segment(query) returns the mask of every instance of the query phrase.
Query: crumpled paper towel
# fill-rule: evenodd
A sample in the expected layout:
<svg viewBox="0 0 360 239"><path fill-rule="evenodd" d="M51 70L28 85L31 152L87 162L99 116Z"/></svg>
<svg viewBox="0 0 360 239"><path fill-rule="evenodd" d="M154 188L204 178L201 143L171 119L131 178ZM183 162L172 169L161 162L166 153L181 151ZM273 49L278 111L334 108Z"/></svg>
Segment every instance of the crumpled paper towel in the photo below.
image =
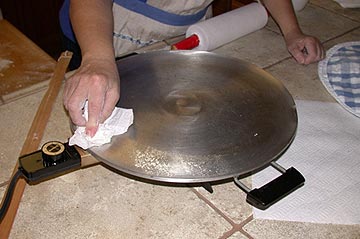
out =
<svg viewBox="0 0 360 239"><path fill-rule="evenodd" d="M270 207L264 211L259 210L254 208L254 218L276 220L321 223L344 224L360 224L360 119L346 111L338 104L312 101L296 101L299 119L297 134L292 144L277 162L285 168L294 167L302 173L306 180L303 186ZM258 188L281 174L270 166L253 176L253 188Z"/></svg>
<svg viewBox="0 0 360 239"><path fill-rule="evenodd" d="M122 134L127 132L128 128L132 125L134 116L133 115L133 110L131 109L118 108L116 107L109 118L102 124L100 124L96 133L93 137L88 136L85 132L85 127L78 127L69 141L69 145L77 145L84 149L87 149L91 147L98 146L108 143L111 141L112 136ZM87 121L88 109L86 102L84 109L84 116Z"/></svg>

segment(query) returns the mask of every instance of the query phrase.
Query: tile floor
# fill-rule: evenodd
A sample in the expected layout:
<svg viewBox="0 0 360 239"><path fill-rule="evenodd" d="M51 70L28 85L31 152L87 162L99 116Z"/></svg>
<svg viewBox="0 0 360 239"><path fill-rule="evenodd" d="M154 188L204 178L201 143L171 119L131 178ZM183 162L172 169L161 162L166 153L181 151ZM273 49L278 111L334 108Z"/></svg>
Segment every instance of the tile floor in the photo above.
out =
<svg viewBox="0 0 360 239"><path fill-rule="evenodd" d="M101 165L97 165L44 182L40 184L26 187L11 233L9 238L227 238L355 238L360 238L360 225L342 225L339 218L339 224L321 224L253 219L252 208L245 201L245 194L231 182L213 186L214 193L210 194L202 188L181 187L156 185L134 180ZM332 98L322 86L317 75L317 65L304 66L298 65L289 56L284 46L281 35L273 22L269 21L267 27L215 50L216 53L246 60L263 68L283 82L295 99L300 99L333 102ZM30 90L25 88L26 94L22 94L21 89L13 100L3 101L0 110L1 139L0 170L0 196L3 195L7 182L12 171L38 106L45 91L44 85L36 85ZM311 0L304 10L298 13L299 21L304 31L319 37L327 49L339 42L360 40L360 9L343 9L337 4L329 0ZM71 134L69 127L69 120L62 106L60 94L53 109L51 117L48 123L43 141L54 140L66 141ZM166 42L160 44L157 48L167 48ZM250 185L252 178L246 178L245 182Z"/></svg>

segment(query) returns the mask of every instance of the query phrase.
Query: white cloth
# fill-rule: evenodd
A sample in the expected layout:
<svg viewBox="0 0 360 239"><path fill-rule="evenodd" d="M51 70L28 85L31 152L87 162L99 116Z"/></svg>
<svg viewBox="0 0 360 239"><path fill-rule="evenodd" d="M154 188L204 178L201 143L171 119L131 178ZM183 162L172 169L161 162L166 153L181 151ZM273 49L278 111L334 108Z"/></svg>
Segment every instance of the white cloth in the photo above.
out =
<svg viewBox="0 0 360 239"><path fill-rule="evenodd" d="M327 51L327 57L318 64L318 72L320 80L331 95L347 110L360 118L360 41L356 41L354 42L347 42L336 45Z"/></svg>
<svg viewBox="0 0 360 239"><path fill-rule="evenodd" d="M189 25L169 25L153 19L131 10L125 8L116 3L116 0L113 5L114 25L113 39L115 52L116 57L124 54L160 41L184 34ZM152 0L144 1L134 0L134 5L144 2L148 5L156 9L177 15L191 15L195 14L208 6L214 0L198 0L194 1L182 0ZM202 20L209 17L209 11L203 18Z"/></svg>
<svg viewBox="0 0 360 239"><path fill-rule="evenodd" d="M264 211L259 210L254 208L254 218L265 219L319 223L348 224L360 224L360 119L342 109L338 103L330 103L307 101L296 101L299 118L299 123L297 133L293 143L284 155L277 161L285 168L294 167L302 173L306 180L304 185ZM269 167L253 176L253 188L258 188L280 175L275 169Z"/></svg>
<svg viewBox="0 0 360 239"><path fill-rule="evenodd" d="M360 8L360 0L335 0L335 2L336 2L342 6L344 8Z"/></svg>
<svg viewBox="0 0 360 239"><path fill-rule="evenodd" d="M133 115L133 109L115 108L110 117L102 124L100 124L96 133L93 137L88 136L85 132L85 127L78 127L69 141L69 145L77 145L83 149L87 149L91 147L98 146L111 142L111 138L115 135L119 135L127 132L128 128L132 125L134 116ZM88 113L87 108L87 103L84 110L84 116L86 120Z"/></svg>

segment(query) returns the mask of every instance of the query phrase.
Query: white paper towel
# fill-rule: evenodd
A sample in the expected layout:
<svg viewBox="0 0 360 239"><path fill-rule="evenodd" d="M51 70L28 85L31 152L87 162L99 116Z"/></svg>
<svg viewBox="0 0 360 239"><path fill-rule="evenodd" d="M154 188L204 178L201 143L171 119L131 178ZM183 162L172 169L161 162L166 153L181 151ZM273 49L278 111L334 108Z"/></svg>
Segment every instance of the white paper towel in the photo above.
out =
<svg viewBox="0 0 360 239"><path fill-rule="evenodd" d="M305 185L264 211L259 210L254 208L254 218L290 221L296 221L318 223L349 224L360 224L360 119L344 110L339 104L307 101L296 101L299 118L297 134L293 143L288 150L278 161L285 169L293 166L305 176ZM269 167L253 176L253 187L260 187L279 175L277 171Z"/></svg>
<svg viewBox="0 0 360 239"><path fill-rule="evenodd" d="M268 20L268 15L266 10L260 3L252 3L245 6L206 20L190 26L186 33L186 37L196 34L198 36L200 43L198 47L194 48L194 50L207 50L209 51L221 46L245 35L260 29L264 27Z"/></svg>
<svg viewBox="0 0 360 239"><path fill-rule="evenodd" d="M69 141L69 145L77 145L82 148L85 149L96 146L100 146L107 143L111 141L112 136L117 135L123 134L123 133L127 132L128 128L132 125L134 116L133 115L133 110L131 109L118 108L116 107L109 118L102 124L100 124L96 133L93 137L88 136L85 132L85 127L78 127ZM84 115L85 119L87 119L88 112L87 109L87 104L85 104Z"/></svg>

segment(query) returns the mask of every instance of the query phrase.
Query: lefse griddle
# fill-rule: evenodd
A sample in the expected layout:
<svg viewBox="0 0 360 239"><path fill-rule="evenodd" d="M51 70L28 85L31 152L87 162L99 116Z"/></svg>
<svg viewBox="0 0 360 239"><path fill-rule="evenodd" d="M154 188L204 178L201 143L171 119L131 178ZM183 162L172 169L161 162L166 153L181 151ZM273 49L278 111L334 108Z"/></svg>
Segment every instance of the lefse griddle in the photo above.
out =
<svg viewBox="0 0 360 239"><path fill-rule="evenodd" d="M247 201L263 210L304 183L304 177L294 168L286 170L274 162L288 147L294 139L297 127L297 113L294 100L282 83L260 68L239 59L224 57L213 53L194 51L162 51L136 55L117 61L121 80L121 97L116 106L134 109L134 123L125 134L113 137L111 143L87 150L99 160L116 169L137 177L163 182L180 183L202 183L206 184L220 180L233 178L236 184L248 193ZM251 190L241 183L240 178L260 170L268 165L272 165L284 174L259 189Z"/></svg>

